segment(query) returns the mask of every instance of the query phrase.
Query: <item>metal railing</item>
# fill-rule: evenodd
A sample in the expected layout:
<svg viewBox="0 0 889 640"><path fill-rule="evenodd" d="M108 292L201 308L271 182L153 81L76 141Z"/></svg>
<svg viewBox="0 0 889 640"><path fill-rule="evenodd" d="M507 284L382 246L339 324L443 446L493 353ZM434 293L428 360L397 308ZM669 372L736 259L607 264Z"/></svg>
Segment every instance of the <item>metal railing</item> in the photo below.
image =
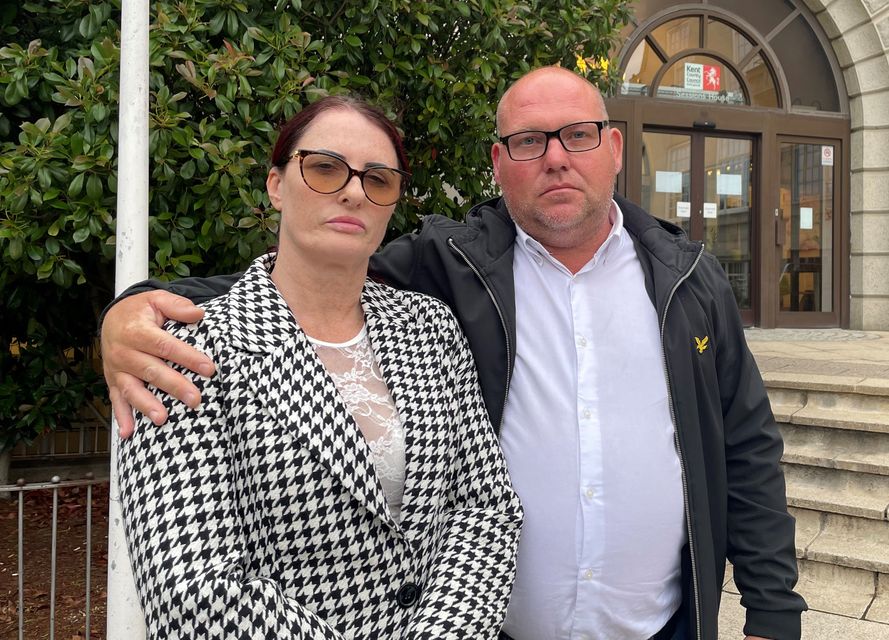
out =
<svg viewBox="0 0 889 640"><path fill-rule="evenodd" d="M42 458L60 456L69 456L73 457L86 455L107 454L110 450L111 421L107 414L109 410L105 408L105 413L100 412L92 402L87 402L76 420L70 426L53 429L40 434L30 442L20 442L10 451L13 459Z"/></svg>
<svg viewBox="0 0 889 640"><path fill-rule="evenodd" d="M49 640L55 640L56 618L57 573L57 550L59 535L59 498L60 490L78 487L84 487L86 491L85 536L85 631L84 640L90 640L91 626L91 576L93 560L93 547L92 540L93 528L92 515L94 486L108 484L108 478L97 479L89 472L84 479L61 481L57 475L48 482L27 483L21 479L14 485L0 486L0 494L7 491L17 503L17 535L18 639L25 640L25 545L24 541L25 523L25 498L27 493L39 491L52 491L50 580L49 589Z"/></svg>
<svg viewBox="0 0 889 640"><path fill-rule="evenodd" d="M12 449L12 457L17 460L22 459L67 456L71 457L107 454L109 450L109 431L107 425L96 422L74 423L70 428L51 431L37 436L33 441L26 443L22 442Z"/></svg>

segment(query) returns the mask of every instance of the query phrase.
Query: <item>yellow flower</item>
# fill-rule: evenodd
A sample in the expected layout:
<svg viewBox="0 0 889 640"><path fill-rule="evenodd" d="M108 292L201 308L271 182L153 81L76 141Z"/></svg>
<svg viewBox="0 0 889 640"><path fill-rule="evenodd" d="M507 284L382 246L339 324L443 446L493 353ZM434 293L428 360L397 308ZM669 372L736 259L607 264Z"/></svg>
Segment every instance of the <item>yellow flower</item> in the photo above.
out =
<svg viewBox="0 0 889 640"><path fill-rule="evenodd" d="M607 73L610 65L610 61L606 58L600 57L597 62L597 67L605 73Z"/></svg>
<svg viewBox="0 0 889 640"><path fill-rule="evenodd" d="M576 64L577 68L584 76L587 72L587 63L585 59L580 55L576 53Z"/></svg>

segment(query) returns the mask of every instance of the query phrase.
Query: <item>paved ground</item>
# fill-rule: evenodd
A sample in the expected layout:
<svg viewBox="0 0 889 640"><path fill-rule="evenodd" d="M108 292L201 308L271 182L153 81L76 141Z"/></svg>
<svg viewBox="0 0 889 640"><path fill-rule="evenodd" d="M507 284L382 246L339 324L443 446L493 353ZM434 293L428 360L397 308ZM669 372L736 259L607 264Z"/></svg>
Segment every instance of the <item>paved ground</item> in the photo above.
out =
<svg viewBox="0 0 889 640"><path fill-rule="evenodd" d="M889 332L870 332L835 329L815 329L809 330L787 329L748 329L746 333L749 345L764 376L772 373L847 377L861 380L889 381Z"/></svg>
<svg viewBox="0 0 889 640"><path fill-rule="evenodd" d="M867 621L816 611L807 611L802 616L802 640L889 640L889 625ZM723 593L720 615L720 625L719 640L743 640L744 609L740 605L740 596L730 593Z"/></svg>

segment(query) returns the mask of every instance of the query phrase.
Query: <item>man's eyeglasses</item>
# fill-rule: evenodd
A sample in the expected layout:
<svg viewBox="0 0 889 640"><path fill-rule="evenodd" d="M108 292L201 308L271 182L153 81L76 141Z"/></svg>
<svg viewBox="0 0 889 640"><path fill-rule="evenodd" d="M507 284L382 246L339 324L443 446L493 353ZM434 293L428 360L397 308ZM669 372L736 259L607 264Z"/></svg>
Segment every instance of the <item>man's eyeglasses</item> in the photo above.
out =
<svg viewBox="0 0 889 640"><path fill-rule="evenodd" d="M601 131L609 125L608 120L602 121L588 121L573 123L553 131L524 131L500 137L499 141L506 146L509 157L515 161L528 161L542 157L546 153L550 139L557 138L565 150L573 153L593 150L601 144Z"/></svg>
<svg viewBox="0 0 889 640"><path fill-rule="evenodd" d="M384 166L368 168L364 170L357 170L351 167L341 158L323 151L297 150L291 154L291 159L299 158L301 175L307 186L314 191L324 194L331 194L343 189L354 176L358 176L365 194L370 201L380 206L388 206L396 203L404 192L411 174L407 172Z"/></svg>

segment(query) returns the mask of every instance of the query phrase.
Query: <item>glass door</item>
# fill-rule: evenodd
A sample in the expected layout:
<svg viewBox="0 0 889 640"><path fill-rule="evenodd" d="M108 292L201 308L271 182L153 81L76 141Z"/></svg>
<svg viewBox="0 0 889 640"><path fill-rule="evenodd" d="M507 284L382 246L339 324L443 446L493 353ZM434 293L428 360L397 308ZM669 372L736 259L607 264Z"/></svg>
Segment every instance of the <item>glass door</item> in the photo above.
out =
<svg viewBox="0 0 889 640"><path fill-rule="evenodd" d="M835 213L837 209L837 195L835 187L835 167L839 149L835 141L798 141L785 139L780 142L780 175L778 205L775 211L775 238L778 270L777 289L778 325L783 326L824 325L835 326L838 321L834 297L836 262Z"/></svg>
<svg viewBox="0 0 889 640"><path fill-rule="evenodd" d="M707 250L716 256L726 272L739 308L747 324L753 324L752 299L752 203L753 197L752 170L753 143L750 138L727 138L706 136L704 140L704 151L705 187L702 206L703 238Z"/></svg>
<svg viewBox="0 0 889 640"><path fill-rule="evenodd" d="M643 131L641 205L653 215L672 222L683 229L691 239L703 241L707 250L716 256L726 272L745 324L753 324L755 314L753 236L753 140L749 137L737 137L699 132L684 133Z"/></svg>

